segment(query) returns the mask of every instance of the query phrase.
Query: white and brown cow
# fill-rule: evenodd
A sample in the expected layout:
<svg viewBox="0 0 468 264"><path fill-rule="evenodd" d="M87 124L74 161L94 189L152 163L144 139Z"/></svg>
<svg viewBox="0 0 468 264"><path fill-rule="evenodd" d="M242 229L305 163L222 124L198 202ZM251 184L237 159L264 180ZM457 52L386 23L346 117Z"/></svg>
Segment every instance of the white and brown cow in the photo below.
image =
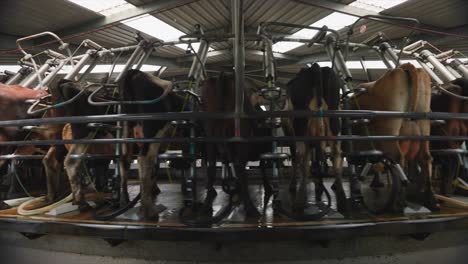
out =
<svg viewBox="0 0 468 264"><path fill-rule="evenodd" d="M300 71L295 78L288 83L289 106L289 110L307 110L316 112L330 110L338 110L340 99L340 82L334 71L328 67L321 67L317 64L313 64L310 68L305 68ZM342 183L342 156L341 145L339 141L321 141L319 142L297 142L293 148L293 155L295 163L294 168L298 166L300 175L299 190L294 206L296 210L302 210L306 202L307 182L307 177L312 174L311 170L310 161L313 165L326 160L326 148L330 147L332 154L335 173L335 181L332 187L336 195L338 210L342 211L346 210L346 197ZM317 117L310 117L308 118L293 118L292 123L295 136L318 137L333 137L339 134L341 129L341 124L337 118ZM322 175L312 175L315 183L315 192L316 200L320 200L325 187L324 187ZM312 152L314 148L316 154L314 159ZM292 186L293 191L296 186Z"/></svg>

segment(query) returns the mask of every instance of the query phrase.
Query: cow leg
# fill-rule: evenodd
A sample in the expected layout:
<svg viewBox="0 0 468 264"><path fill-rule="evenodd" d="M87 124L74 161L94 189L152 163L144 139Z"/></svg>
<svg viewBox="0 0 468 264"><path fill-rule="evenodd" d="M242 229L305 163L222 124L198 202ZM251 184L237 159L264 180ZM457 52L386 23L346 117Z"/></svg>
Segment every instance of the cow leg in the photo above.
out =
<svg viewBox="0 0 468 264"><path fill-rule="evenodd" d="M70 156L76 154L84 154L88 148L86 144L76 144L72 145L65 159L64 165L69 179L70 184L73 197L73 203L80 206L84 206L84 193L82 193L81 186L79 179L80 170L82 163L82 159L71 159Z"/></svg>
<svg viewBox="0 0 468 264"><path fill-rule="evenodd" d="M207 179L206 188L207 192L206 199L207 201L212 200L217 196L217 193L214 187L214 183L216 176L216 148L215 144L207 143Z"/></svg>
<svg viewBox="0 0 468 264"><path fill-rule="evenodd" d="M343 174L343 163L341 146L341 142L337 141L332 143L334 166L335 180L332 186L332 190L334 191L337 201L337 207L338 211L343 212L347 210L346 205L346 195L343 186L342 176Z"/></svg>
<svg viewBox="0 0 468 264"><path fill-rule="evenodd" d="M57 146L51 146L42 161L45 170L47 186L47 193L46 198L47 202L52 202L58 198L60 183L61 169L62 165L61 164L56 157L57 150Z"/></svg>
<svg viewBox="0 0 468 264"><path fill-rule="evenodd" d="M291 170L292 172L289 184L289 191L290 193L294 193L296 192L297 184L297 170L296 148L296 144L294 143L290 145L291 161Z"/></svg>
<svg viewBox="0 0 468 264"><path fill-rule="evenodd" d="M121 156L118 163L120 175L120 206L124 206L130 201L129 197L128 188L128 172L129 172L132 160L133 149L130 144L123 143L125 144L121 144ZM122 138L128 138L130 135L130 129L129 125L127 121L123 122Z"/></svg>
<svg viewBox="0 0 468 264"><path fill-rule="evenodd" d="M139 171L140 184L141 198L141 203L140 214L144 219L148 219L157 220L160 212L155 204L156 200L156 196L154 194L154 187L158 185L156 185L157 179L155 173L155 161L157 158L161 144L159 143L150 143L145 153L141 153L138 157ZM169 125L167 125L157 132L156 138L164 137L169 129Z"/></svg>
<svg viewBox="0 0 468 264"><path fill-rule="evenodd" d="M241 161L236 158L234 162L234 166L237 174L239 178L239 182L240 192L239 194L244 206L244 209L247 217L259 217L260 215L250 196L249 192L247 175L246 172L245 167L247 162L245 161Z"/></svg>
<svg viewBox="0 0 468 264"><path fill-rule="evenodd" d="M265 197L269 197L271 196L273 192L273 188L268 177L267 172L266 174L267 161L263 160L261 161L260 162L260 166L262 177L263 186L264 186Z"/></svg>
<svg viewBox="0 0 468 264"><path fill-rule="evenodd" d="M315 200L318 202L322 201L322 196L324 192L324 189L323 178L321 174L322 170L321 164L326 162L324 147L321 146L320 150L317 150L317 148L312 149L314 150L314 151L312 155L312 165L311 176L314 182L315 194Z"/></svg>
<svg viewBox="0 0 468 264"><path fill-rule="evenodd" d="M311 159L311 150L309 146L304 142L297 142L296 145L296 154L295 154L300 173L300 178L299 187L293 207L294 210L301 211L305 210L305 205L307 201L307 178L310 173L310 167L309 162Z"/></svg>
<svg viewBox="0 0 468 264"><path fill-rule="evenodd" d="M432 210L436 210L439 209L439 205L436 198L435 198L432 184L431 179L432 181L432 157L430 153L429 141L421 141L421 148L418 157L418 161L421 167L422 172L425 179L425 206ZM430 135L430 120L418 120L417 122L421 130L422 135Z"/></svg>

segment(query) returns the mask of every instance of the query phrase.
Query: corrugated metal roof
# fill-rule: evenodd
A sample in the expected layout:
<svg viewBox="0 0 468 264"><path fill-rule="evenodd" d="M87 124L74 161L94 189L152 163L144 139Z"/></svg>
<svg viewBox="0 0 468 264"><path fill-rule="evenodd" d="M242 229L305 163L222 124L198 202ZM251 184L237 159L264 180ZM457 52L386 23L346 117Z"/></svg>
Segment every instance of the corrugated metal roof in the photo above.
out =
<svg viewBox="0 0 468 264"><path fill-rule="evenodd" d="M446 0L442 1L424 0L412 0L382 12L387 15L411 17L419 19L422 23L435 26L442 28L450 28L468 24L468 18L467 14L468 10L468 1L464 0Z"/></svg>
<svg viewBox="0 0 468 264"><path fill-rule="evenodd" d="M24 36L33 34L44 31L57 31L69 27L90 21L97 18L101 17L101 15L68 1L60 0L2 0L0 11L0 33L3 33L18 36Z"/></svg>

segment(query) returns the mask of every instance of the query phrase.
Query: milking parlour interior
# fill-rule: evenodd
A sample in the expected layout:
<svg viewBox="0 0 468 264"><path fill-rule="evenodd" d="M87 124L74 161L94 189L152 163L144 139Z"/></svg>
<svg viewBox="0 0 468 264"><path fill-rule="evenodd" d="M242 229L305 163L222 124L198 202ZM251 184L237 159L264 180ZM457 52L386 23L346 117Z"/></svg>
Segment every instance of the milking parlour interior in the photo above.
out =
<svg viewBox="0 0 468 264"><path fill-rule="evenodd" d="M466 263L468 246L468 60L468 0L34 0L0 0L0 263L345 263Z"/></svg>

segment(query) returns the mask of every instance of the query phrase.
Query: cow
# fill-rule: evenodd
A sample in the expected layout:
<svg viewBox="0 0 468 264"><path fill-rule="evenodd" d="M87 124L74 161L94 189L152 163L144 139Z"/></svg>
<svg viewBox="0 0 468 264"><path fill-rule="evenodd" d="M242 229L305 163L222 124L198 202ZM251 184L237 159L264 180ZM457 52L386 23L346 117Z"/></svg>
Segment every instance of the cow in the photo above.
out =
<svg viewBox="0 0 468 264"><path fill-rule="evenodd" d="M248 161L257 161L262 153L271 152L271 144L267 143L233 143L211 144L209 143L205 145L208 164L208 179L207 184L208 196L215 196L216 192L213 185L216 174L216 161L219 160L225 163L232 163L234 168L235 173L239 181L237 185L240 198L245 211L246 217L258 217L259 213L250 196L248 188L248 182L245 168ZM234 112L235 108L235 80L232 74L222 72L217 77L213 77L205 81L202 88L203 105L202 110L206 112ZM233 137L235 128L233 120L204 120L203 126L206 137ZM243 107L244 113L252 113L257 111L261 111L258 96L257 86L251 80L245 80L243 85L245 102ZM250 119L251 120L243 119L241 122L241 137L262 136L267 136L271 135L271 129L259 126L258 120Z"/></svg>
<svg viewBox="0 0 468 264"><path fill-rule="evenodd" d="M0 82L0 110L2 114L1 120L19 120L34 117L41 117L40 115L34 116L28 115L27 111L30 106L28 101L40 99L49 95L49 92L47 88L33 90L19 85L7 85ZM14 147L10 146L8 147L1 147L0 154L10 154L13 152L19 155L46 154L42 162L46 170L47 190L46 201L51 202L63 195L66 190L62 187L66 185L64 178L54 174L49 170L60 171L61 164L49 161L52 156L56 160L63 156L64 152L63 148L55 148L52 150L47 146L24 146ZM38 140L55 139L59 138L63 126L59 124L49 124L38 127L32 127L27 129L16 127L4 127L0 128L0 141L23 140ZM61 114L59 110L53 110L42 116L51 117L55 117Z"/></svg>
<svg viewBox="0 0 468 264"><path fill-rule="evenodd" d="M468 103L460 98L444 92L439 89L434 89L432 93L431 104L431 111L436 112L461 113L468 113ZM442 156L438 161L443 168L442 172L438 175L434 175L435 179L436 180L440 180L440 185L435 187L439 189L439 193L443 195L449 195L453 192L452 185L452 181L458 176L453 174L459 170L454 168L459 167L453 164L454 161L457 165L460 160L453 156ZM443 122L436 121L431 124L431 135L442 136L468 136L468 121L464 120L447 120ZM451 82L443 85L442 88L458 96L468 96L468 80L463 78L459 78ZM463 141L434 141L430 143L431 150L456 149L461 149ZM433 173L437 173L435 169ZM439 176L441 178L436 179Z"/></svg>
<svg viewBox="0 0 468 264"><path fill-rule="evenodd" d="M128 70L118 84L121 97L127 101L137 101L161 98L158 102L152 104L124 105L122 112L132 114L155 113L175 112L188 109L188 105L184 103L185 99L181 96L172 91L172 82L164 80L150 74L137 70ZM161 211L155 204L159 189L157 186L157 178L155 172L155 160L157 164L158 154L168 145L159 143L146 143L140 145L138 156L138 162L140 183L141 201L140 216L145 219L152 220L157 220ZM128 126L132 128L137 137L158 138L172 136L175 127L167 120L149 120L136 123L130 122Z"/></svg>
<svg viewBox="0 0 468 264"><path fill-rule="evenodd" d="M287 87L289 100L288 105L289 110L319 111L334 110L338 110L340 101L340 82L334 71L328 67L321 67L316 63L310 67L301 69L297 76L288 83ZM322 162L326 159L325 152L327 147L331 148L336 178L332 187L336 195L338 210L342 211L346 209L346 197L342 183L342 163L341 144L337 141L321 141L319 142L296 142L292 150L294 171L292 177L292 184L291 189L296 190L295 182L296 172L296 167L299 168L300 177L299 188L293 206L294 210L300 212L304 210L307 199L307 178L312 174L310 164L311 160L315 164ZM341 129L340 121L336 118L316 117L310 117L308 118L292 118L292 123L294 136L321 137L332 137L338 135ZM324 187L322 175L316 175L312 175L315 185L315 192L316 200L320 201L325 187ZM311 156L314 149L316 154L314 158Z"/></svg>
<svg viewBox="0 0 468 264"><path fill-rule="evenodd" d="M361 84L360 87L366 88L366 92L360 93L352 97L350 101L352 109L388 111L413 112L430 112L431 88L431 81L429 75L421 69L417 69L412 64L408 63L388 71L375 82ZM417 186L418 190L415 192L424 192L423 202L425 206L431 209L436 209L439 207L433 193L431 185L432 165L432 157L430 153L429 145L428 141L391 140L385 141L372 142L377 149L382 151L388 157L399 164L404 168L408 166L408 162L417 162L421 169L424 182L421 186ZM430 120L415 120L399 118L376 118L371 120L367 127L369 135L414 136L430 136ZM356 149L360 150L370 148L367 143L359 142L355 144Z"/></svg>
<svg viewBox="0 0 468 264"><path fill-rule="evenodd" d="M81 210L85 210L89 207L84 198L84 192L81 185L80 178L80 173L89 173L83 172L83 168L92 167L96 172L96 185L101 189L105 184L105 175L110 162L110 158L91 160L86 163L81 159L73 156L86 154L99 155L106 157L115 155L115 145L71 144L66 146L68 151L62 163L51 158L49 164L60 163L64 166L68 179L73 199L73 203L79 205ZM93 92L85 87L88 84L75 82L67 79L62 79L58 83L56 88L52 91L53 96L57 101L62 102L75 98L71 103L63 104L63 116L75 116L104 115L109 113L111 108L108 106L93 106L88 104L88 96ZM71 123L64 126L61 136L62 139L81 139L112 138L113 128L109 126L102 128L94 128L85 123ZM129 197L127 187L127 173L129 169L131 161L131 156L125 144L122 157L119 160L118 166L120 166L120 206L125 206L129 201ZM124 128L123 131L125 137L128 131ZM51 168L46 165L46 170ZM48 151L53 152L54 148ZM87 91L81 92L85 89Z"/></svg>

